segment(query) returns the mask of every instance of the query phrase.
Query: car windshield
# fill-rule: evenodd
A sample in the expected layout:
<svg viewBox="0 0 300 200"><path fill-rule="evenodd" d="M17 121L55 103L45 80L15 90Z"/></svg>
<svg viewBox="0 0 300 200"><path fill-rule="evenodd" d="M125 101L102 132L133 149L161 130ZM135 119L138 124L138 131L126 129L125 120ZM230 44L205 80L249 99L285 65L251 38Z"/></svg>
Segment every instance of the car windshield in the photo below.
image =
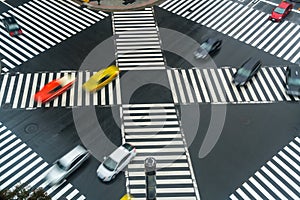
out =
<svg viewBox="0 0 300 200"><path fill-rule="evenodd" d="M53 93L59 91L62 87L63 86L59 85L57 86L50 91Z"/></svg>
<svg viewBox="0 0 300 200"><path fill-rule="evenodd" d="M103 82L109 78L111 76L107 75L106 76L101 78L98 82L98 84L102 83Z"/></svg>
<svg viewBox="0 0 300 200"><path fill-rule="evenodd" d="M117 164L117 162L112 159L109 157L104 161L103 166L109 170L112 171L116 168Z"/></svg>
<svg viewBox="0 0 300 200"><path fill-rule="evenodd" d="M300 79L298 78L288 78L288 80L287 80L289 85L291 85L300 86Z"/></svg>
<svg viewBox="0 0 300 200"><path fill-rule="evenodd" d="M237 73L239 75L247 77L251 74L251 71L247 69L241 68L240 68Z"/></svg>
<svg viewBox="0 0 300 200"><path fill-rule="evenodd" d="M212 46L213 45L208 44L210 43L204 42L203 45L202 43L200 47L203 49L204 49L209 52Z"/></svg>
<svg viewBox="0 0 300 200"><path fill-rule="evenodd" d="M19 28L20 27L16 24L10 24L8 27L9 30L18 30Z"/></svg>
<svg viewBox="0 0 300 200"><path fill-rule="evenodd" d="M66 170L66 166L65 166L59 161L57 161L56 165L63 170Z"/></svg>
<svg viewBox="0 0 300 200"><path fill-rule="evenodd" d="M285 10L285 9L278 7L277 6L274 10L274 12L281 14L283 14Z"/></svg>

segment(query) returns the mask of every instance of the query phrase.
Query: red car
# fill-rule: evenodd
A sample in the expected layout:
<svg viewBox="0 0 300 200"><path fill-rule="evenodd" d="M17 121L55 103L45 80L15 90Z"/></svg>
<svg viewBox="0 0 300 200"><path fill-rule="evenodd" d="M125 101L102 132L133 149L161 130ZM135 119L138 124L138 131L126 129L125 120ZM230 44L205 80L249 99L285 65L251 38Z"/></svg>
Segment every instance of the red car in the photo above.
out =
<svg viewBox="0 0 300 200"><path fill-rule="evenodd" d="M51 100L52 100L66 91L74 84L75 80L75 78L70 76L64 76L64 77L54 80L45 85L42 89L35 94L34 99L34 100L38 102L45 103Z"/></svg>
<svg viewBox="0 0 300 200"><path fill-rule="evenodd" d="M277 7L273 9L272 13L269 17L269 19L275 22L279 22L288 15L293 8L294 5L285 1L282 1Z"/></svg>

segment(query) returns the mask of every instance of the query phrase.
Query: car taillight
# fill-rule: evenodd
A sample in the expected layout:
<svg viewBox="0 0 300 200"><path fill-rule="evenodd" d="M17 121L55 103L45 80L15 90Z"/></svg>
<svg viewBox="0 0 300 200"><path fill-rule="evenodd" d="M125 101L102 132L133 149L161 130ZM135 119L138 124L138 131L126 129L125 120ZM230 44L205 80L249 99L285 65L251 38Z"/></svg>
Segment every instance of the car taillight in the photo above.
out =
<svg viewBox="0 0 300 200"><path fill-rule="evenodd" d="M14 32L9 32L10 37L11 36L14 36Z"/></svg>
<svg viewBox="0 0 300 200"><path fill-rule="evenodd" d="M21 34L22 34L22 30L18 30L18 33Z"/></svg>

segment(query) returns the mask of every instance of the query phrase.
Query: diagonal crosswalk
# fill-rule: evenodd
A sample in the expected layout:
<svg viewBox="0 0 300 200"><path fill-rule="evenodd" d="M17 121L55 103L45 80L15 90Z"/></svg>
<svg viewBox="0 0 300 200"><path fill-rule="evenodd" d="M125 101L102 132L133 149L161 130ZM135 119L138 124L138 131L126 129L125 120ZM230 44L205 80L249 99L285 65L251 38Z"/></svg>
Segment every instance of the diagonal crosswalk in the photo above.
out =
<svg viewBox="0 0 300 200"><path fill-rule="evenodd" d="M5 66L2 70L6 72L45 51L69 38L108 16L108 14L101 12L97 13L85 8L81 9L78 4L75 3L70 0L48 0L33 0L26 3L1 14L0 19L4 16L14 15L22 29L24 34L20 36L12 38L6 31L1 21L0 24L0 53L4 57L0 59Z"/></svg>
<svg viewBox="0 0 300 200"><path fill-rule="evenodd" d="M280 199L284 200L293 199L300 199L300 182L299 184L300 176L300 167L299 163L300 159L300 138L297 137L287 145L274 156L252 176L237 189L234 193L230 195L230 199L234 200L243 199Z"/></svg>
<svg viewBox="0 0 300 200"><path fill-rule="evenodd" d="M161 48L157 25L156 24L153 11L151 8L146 8L140 11L120 12L114 12L113 17L113 26L114 34L116 37L115 41L116 47L117 63L121 71L122 70L158 70L165 69L164 59Z"/></svg>
<svg viewBox="0 0 300 200"><path fill-rule="evenodd" d="M282 23L274 23L266 19L268 19L269 14L254 9L250 7L245 6L233 1L223 0L189 0L185 1L179 0L168 0L160 5L160 7L173 13L200 24L239 40L245 43L288 61L295 63L300 63L300 25L289 22L286 20Z"/></svg>
<svg viewBox="0 0 300 200"><path fill-rule="evenodd" d="M157 161L157 171L156 175L157 185L157 199L182 200L193 200L200 199L196 181L193 173L193 169L191 164L189 155L181 129L174 103L168 104L131 104L122 105L122 114L123 126L122 128L123 140L133 145L137 148L137 155L128 166L128 170L126 173L127 184L129 188L129 193L137 200L145 199L145 183L144 160L148 157L154 157Z"/></svg>
<svg viewBox="0 0 300 200"><path fill-rule="evenodd" d="M295 96L288 96L285 91L285 67L264 67L243 87L236 87L232 82L232 75L236 72L236 68L203 69L168 69L167 73L173 97L175 103L189 104L190 103L248 103L264 103L282 101L299 101L299 98Z"/></svg>
<svg viewBox="0 0 300 200"><path fill-rule="evenodd" d="M82 89L82 85L96 72L82 71L77 72L73 71L63 71L61 72L50 72L30 73L24 74L20 73L14 74L7 73L0 76L0 107L22 108L29 109L41 107L73 107L95 105L112 105L121 104L120 81L119 77L103 88L95 93L90 93ZM38 103L34 101L34 94L38 91L47 83L55 79L68 75L68 74L77 78L71 89L64 93L53 101L45 104Z"/></svg>
<svg viewBox="0 0 300 200"><path fill-rule="evenodd" d="M0 186L0 190L5 189L13 189L13 187L19 184L23 184L27 186L31 189L35 189L41 187L50 195L53 200L63 199L78 199L82 200L86 199L85 196L80 194L78 190L65 180L59 185L50 186L47 181L43 180L48 171L51 166L46 162L36 153L29 147L10 130L0 122Z"/></svg>

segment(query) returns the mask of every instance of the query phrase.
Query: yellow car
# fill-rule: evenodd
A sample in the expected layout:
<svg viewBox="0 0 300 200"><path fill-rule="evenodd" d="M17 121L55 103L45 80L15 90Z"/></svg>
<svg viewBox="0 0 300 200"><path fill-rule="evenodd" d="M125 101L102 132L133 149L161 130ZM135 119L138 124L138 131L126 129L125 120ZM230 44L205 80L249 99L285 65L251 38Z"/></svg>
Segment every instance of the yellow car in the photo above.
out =
<svg viewBox="0 0 300 200"><path fill-rule="evenodd" d="M108 67L99 71L91 77L88 81L83 84L83 88L88 91L93 92L95 92L99 90L108 84L116 78L119 73L119 69L116 65L112 65Z"/></svg>

